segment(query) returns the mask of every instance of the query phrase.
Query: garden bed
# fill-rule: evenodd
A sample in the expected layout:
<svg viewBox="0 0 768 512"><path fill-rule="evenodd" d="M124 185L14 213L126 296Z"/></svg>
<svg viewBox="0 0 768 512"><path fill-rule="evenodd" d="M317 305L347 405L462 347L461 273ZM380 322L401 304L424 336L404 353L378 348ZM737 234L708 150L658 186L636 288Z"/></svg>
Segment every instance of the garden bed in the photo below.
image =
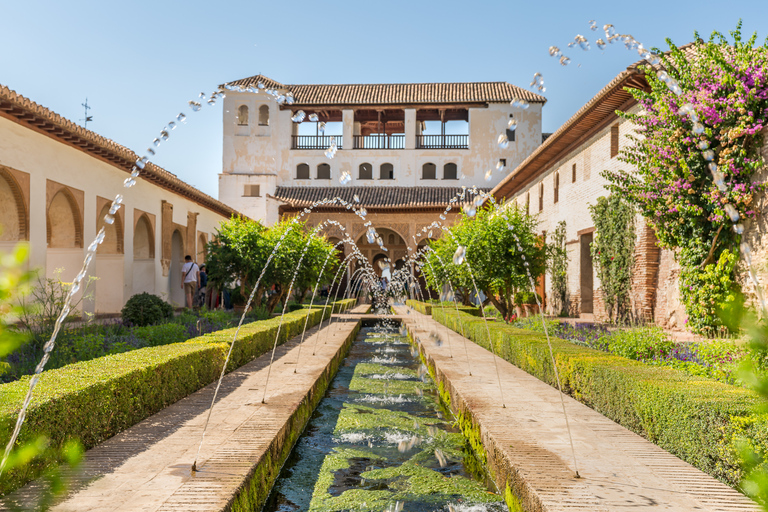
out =
<svg viewBox="0 0 768 512"><path fill-rule="evenodd" d="M50 440L51 446L58 448L71 439L78 439L86 449L90 448L212 382L218 377L235 330L232 328L197 337L185 342L140 349L69 365L42 373L17 443L23 444L45 434ZM277 318L250 323L241 328L227 371L235 369L271 349L281 320ZM29 375L15 382L0 385L0 440L5 444L9 438L20 406L29 385ZM37 477L47 468L61 462L51 454L35 460L21 469L4 473L0 485L0 495L9 492ZM309 327L318 324L323 316L328 319L328 312L319 307L296 311L285 315L278 343L282 343L301 332L308 317ZM333 311L342 311L354 306L355 299L334 303Z"/></svg>
<svg viewBox="0 0 768 512"><path fill-rule="evenodd" d="M768 417L755 412L760 398L749 390L703 377L693 376L669 367L654 366L586 347L553 337L551 341L564 391L583 403L639 434L703 471L734 487L738 486L742 475L737 445L743 438L759 453L768 453ZM495 350L498 355L545 382L556 385L546 339L542 334L496 322L488 325ZM466 337L485 348L490 349L483 320L465 313L435 309L432 315L435 320L458 332L461 321Z"/></svg>

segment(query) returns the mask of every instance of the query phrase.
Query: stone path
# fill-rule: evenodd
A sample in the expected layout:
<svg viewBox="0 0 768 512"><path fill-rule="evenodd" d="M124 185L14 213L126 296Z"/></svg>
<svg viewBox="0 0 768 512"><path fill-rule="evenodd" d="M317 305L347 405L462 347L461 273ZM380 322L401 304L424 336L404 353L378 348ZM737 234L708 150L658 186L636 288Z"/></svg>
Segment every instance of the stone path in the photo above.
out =
<svg viewBox="0 0 768 512"><path fill-rule="evenodd" d="M228 509L239 488L245 484L255 465L271 448L274 439L284 437L289 420L323 373L339 353L356 326L356 322L334 321L331 326L309 331L301 352L301 362L297 367L298 336L277 348L266 396L266 405L262 402L270 353L264 355L225 376L212 414L195 475L190 471L197 452L202 428L213 394L215 383L187 397L88 451L79 475L68 475L72 484L70 495L52 509L58 511L216 511ZM14 504L33 509L40 488L38 482L33 482L0 502L0 510L10 510ZM317 356L312 356L313 346L317 340Z"/></svg>
<svg viewBox="0 0 768 512"><path fill-rule="evenodd" d="M492 453L488 464L495 466L498 481L513 481L525 510L566 511L672 510L679 511L755 511L759 508L743 495L570 397L565 398L581 479L574 478L574 466L558 390L497 357L506 408L502 407L493 354L435 322L432 318L413 311L406 316L406 307L395 307L414 337L420 337L423 352L435 365L440 378L445 380L452 394L452 407L468 407L480 426L484 447ZM443 341L441 346L428 337L431 331L439 333ZM473 376L468 375L467 354Z"/></svg>

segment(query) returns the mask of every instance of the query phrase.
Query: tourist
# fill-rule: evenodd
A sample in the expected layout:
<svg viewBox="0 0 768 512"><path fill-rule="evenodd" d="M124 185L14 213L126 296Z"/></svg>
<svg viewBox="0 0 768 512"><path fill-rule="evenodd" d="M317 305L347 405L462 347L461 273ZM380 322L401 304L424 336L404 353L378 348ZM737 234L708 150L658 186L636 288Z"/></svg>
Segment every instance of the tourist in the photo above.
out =
<svg viewBox="0 0 768 512"><path fill-rule="evenodd" d="M193 262L190 255L186 255L184 264L181 271L182 275L182 285L185 295L186 307L190 309L193 305L193 298L197 290L200 281L199 268L196 263Z"/></svg>
<svg viewBox="0 0 768 512"><path fill-rule="evenodd" d="M200 265L199 279L200 287L198 293L198 301L197 305L202 306L209 307L209 295L207 287L208 278L205 264Z"/></svg>

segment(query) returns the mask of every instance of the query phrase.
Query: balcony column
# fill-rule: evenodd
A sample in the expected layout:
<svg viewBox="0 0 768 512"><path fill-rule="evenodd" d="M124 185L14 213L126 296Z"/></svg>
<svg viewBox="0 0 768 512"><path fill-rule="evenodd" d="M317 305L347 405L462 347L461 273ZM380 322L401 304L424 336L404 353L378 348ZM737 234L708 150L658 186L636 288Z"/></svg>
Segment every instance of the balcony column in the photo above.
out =
<svg viewBox="0 0 768 512"><path fill-rule="evenodd" d="M346 110L342 110L343 122L343 140L342 138L343 149L353 149L354 147L353 143L354 123L354 110L348 109Z"/></svg>
<svg viewBox="0 0 768 512"><path fill-rule="evenodd" d="M404 120L405 142L405 149L416 149L416 135L417 129L416 125L417 111L416 109L404 109Z"/></svg>

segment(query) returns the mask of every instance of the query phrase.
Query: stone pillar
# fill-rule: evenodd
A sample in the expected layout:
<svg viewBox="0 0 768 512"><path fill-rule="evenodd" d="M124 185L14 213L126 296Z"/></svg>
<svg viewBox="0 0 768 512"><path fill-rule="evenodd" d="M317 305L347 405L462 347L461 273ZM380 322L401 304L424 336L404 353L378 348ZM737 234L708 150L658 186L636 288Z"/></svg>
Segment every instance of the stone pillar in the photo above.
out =
<svg viewBox="0 0 768 512"><path fill-rule="evenodd" d="M30 173L29 203L28 207L29 215L29 231L28 238L30 246L29 269L41 269L42 276L45 277L47 254L47 196L46 179L42 173Z"/></svg>
<svg viewBox="0 0 768 512"><path fill-rule="evenodd" d="M417 124L416 117L417 109L405 109L404 114L405 145L405 149L416 149L416 140Z"/></svg>
<svg viewBox="0 0 768 512"><path fill-rule="evenodd" d="M171 239L173 231L173 205L162 199L161 206L161 223L160 230L161 234L160 255L160 260L162 268L162 277L168 277L170 268L172 248L171 247Z"/></svg>
<svg viewBox="0 0 768 512"><path fill-rule="evenodd" d="M342 111L343 119L343 149L353 149L354 117L354 110L348 109Z"/></svg>
<svg viewBox="0 0 768 512"><path fill-rule="evenodd" d="M186 241L185 255L190 255L196 262L197 244L197 220L198 212L187 212Z"/></svg>

